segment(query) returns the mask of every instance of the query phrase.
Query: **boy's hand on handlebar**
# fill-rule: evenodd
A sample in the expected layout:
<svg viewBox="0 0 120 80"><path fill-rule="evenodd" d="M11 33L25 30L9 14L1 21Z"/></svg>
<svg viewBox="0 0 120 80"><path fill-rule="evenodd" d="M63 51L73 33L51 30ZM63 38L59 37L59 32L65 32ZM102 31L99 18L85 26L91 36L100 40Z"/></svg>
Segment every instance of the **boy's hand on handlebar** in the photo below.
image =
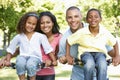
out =
<svg viewBox="0 0 120 80"><path fill-rule="evenodd" d="M73 65L74 63L74 58L71 56L66 55L68 56L66 56L68 64Z"/></svg>
<svg viewBox="0 0 120 80"><path fill-rule="evenodd" d="M112 63L115 67L116 66L120 64L120 56L115 56L117 57L113 57L112 59Z"/></svg>

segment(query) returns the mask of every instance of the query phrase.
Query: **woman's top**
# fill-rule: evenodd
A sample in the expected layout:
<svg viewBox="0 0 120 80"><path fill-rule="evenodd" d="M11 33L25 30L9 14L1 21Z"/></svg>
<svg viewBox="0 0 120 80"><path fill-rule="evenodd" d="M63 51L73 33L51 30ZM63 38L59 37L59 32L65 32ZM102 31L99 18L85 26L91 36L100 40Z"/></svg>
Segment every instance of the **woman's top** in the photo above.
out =
<svg viewBox="0 0 120 80"><path fill-rule="evenodd" d="M50 66L52 67L47 67L42 69L37 72L37 75L51 75L55 74L54 66ZM54 38L52 42L50 43L53 49L54 54L55 52L55 51L57 48L58 47L60 38L61 38L61 34L57 34L59 33L55 34L54 33ZM45 54L44 50L41 46L42 50L42 57L43 61L47 60L51 60L49 56L50 55Z"/></svg>

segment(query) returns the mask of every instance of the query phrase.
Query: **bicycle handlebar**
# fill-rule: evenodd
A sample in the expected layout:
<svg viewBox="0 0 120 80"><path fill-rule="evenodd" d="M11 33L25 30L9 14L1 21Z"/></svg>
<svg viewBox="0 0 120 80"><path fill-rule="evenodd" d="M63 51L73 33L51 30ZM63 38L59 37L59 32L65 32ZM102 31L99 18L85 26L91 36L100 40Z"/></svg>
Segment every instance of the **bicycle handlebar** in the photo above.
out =
<svg viewBox="0 0 120 80"><path fill-rule="evenodd" d="M16 69L16 64L15 63L11 63L10 67L13 69ZM45 63L40 64L38 65L40 69L43 69L45 67Z"/></svg>
<svg viewBox="0 0 120 80"><path fill-rule="evenodd" d="M74 65L84 65L81 60L80 60L76 58L74 58ZM112 59L107 59L107 63L108 67L112 62Z"/></svg>

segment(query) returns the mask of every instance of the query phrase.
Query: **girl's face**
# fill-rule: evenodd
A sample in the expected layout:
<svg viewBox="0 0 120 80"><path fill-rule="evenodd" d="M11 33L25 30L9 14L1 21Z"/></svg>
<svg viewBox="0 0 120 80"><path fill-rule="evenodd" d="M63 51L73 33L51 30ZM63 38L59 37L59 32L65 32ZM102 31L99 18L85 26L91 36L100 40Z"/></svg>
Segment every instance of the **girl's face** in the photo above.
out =
<svg viewBox="0 0 120 80"><path fill-rule="evenodd" d="M28 18L26 22L25 28L27 33L35 32L34 31L37 24L37 18L33 16L32 16L28 17Z"/></svg>
<svg viewBox="0 0 120 80"><path fill-rule="evenodd" d="M53 29L54 24L49 16L42 16L40 20L40 27L41 31L42 31L46 34L52 32L52 27Z"/></svg>
<svg viewBox="0 0 120 80"><path fill-rule="evenodd" d="M90 11L88 14L87 22L89 23L90 27L98 27L100 22L101 22L102 19L101 18L98 12L93 10L94 11Z"/></svg>

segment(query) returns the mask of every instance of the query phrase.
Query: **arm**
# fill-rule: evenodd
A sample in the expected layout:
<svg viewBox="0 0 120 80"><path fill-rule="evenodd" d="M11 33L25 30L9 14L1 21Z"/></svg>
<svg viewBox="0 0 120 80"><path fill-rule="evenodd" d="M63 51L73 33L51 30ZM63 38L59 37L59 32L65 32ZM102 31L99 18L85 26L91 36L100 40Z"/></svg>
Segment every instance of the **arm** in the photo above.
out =
<svg viewBox="0 0 120 80"><path fill-rule="evenodd" d="M12 56L12 58L17 56L18 54L19 56L19 48L17 48L15 52Z"/></svg>
<svg viewBox="0 0 120 80"><path fill-rule="evenodd" d="M114 54L115 53L113 58L113 62L112 60L114 66L117 66L119 63L120 58L119 53L118 42L115 42L117 43L113 46L114 50Z"/></svg>
<svg viewBox="0 0 120 80"><path fill-rule="evenodd" d="M112 47L108 45L106 45L106 48L108 52L108 54L110 57L114 57L115 55L114 56L114 51L113 47Z"/></svg>
<svg viewBox="0 0 120 80"><path fill-rule="evenodd" d="M58 59L57 55L59 50L59 46L58 45L56 46L55 55L56 59Z"/></svg>
<svg viewBox="0 0 120 80"><path fill-rule="evenodd" d="M60 63L65 64L67 63L67 59L66 58L64 50L65 52L65 48L63 48L63 44L62 44L58 46L59 48L58 47L58 52L57 57Z"/></svg>
<svg viewBox="0 0 120 80"><path fill-rule="evenodd" d="M3 68L5 64L6 56L4 57L0 60L0 68Z"/></svg>
<svg viewBox="0 0 120 80"><path fill-rule="evenodd" d="M12 57L12 54L11 53L7 53L5 62L5 66L10 66L11 65L10 61Z"/></svg>
<svg viewBox="0 0 120 80"><path fill-rule="evenodd" d="M6 64L7 63L5 62L10 60L10 54L8 53L7 55L0 60L0 67L2 67L10 65L10 62L9 62ZM16 57L19 53L19 49L18 47L13 55L11 55L11 58Z"/></svg>
<svg viewBox="0 0 120 80"><path fill-rule="evenodd" d="M115 56L114 51L114 49L112 49L112 50L108 52L109 56L114 57Z"/></svg>
<svg viewBox="0 0 120 80"><path fill-rule="evenodd" d="M71 57L70 52L70 46L67 40L66 42L66 56L68 63L69 64L73 65L74 61L73 57Z"/></svg>
<svg viewBox="0 0 120 80"><path fill-rule="evenodd" d="M52 65L57 66L57 61L53 52L52 52L48 54L51 58L52 60Z"/></svg>
<svg viewBox="0 0 120 80"><path fill-rule="evenodd" d="M57 55L58 59L60 63L65 64L67 63L67 60L65 55L66 53L66 48L65 50L66 46L66 38L67 38L64 34L60 40L59 45L59 51Z"/></svg>

